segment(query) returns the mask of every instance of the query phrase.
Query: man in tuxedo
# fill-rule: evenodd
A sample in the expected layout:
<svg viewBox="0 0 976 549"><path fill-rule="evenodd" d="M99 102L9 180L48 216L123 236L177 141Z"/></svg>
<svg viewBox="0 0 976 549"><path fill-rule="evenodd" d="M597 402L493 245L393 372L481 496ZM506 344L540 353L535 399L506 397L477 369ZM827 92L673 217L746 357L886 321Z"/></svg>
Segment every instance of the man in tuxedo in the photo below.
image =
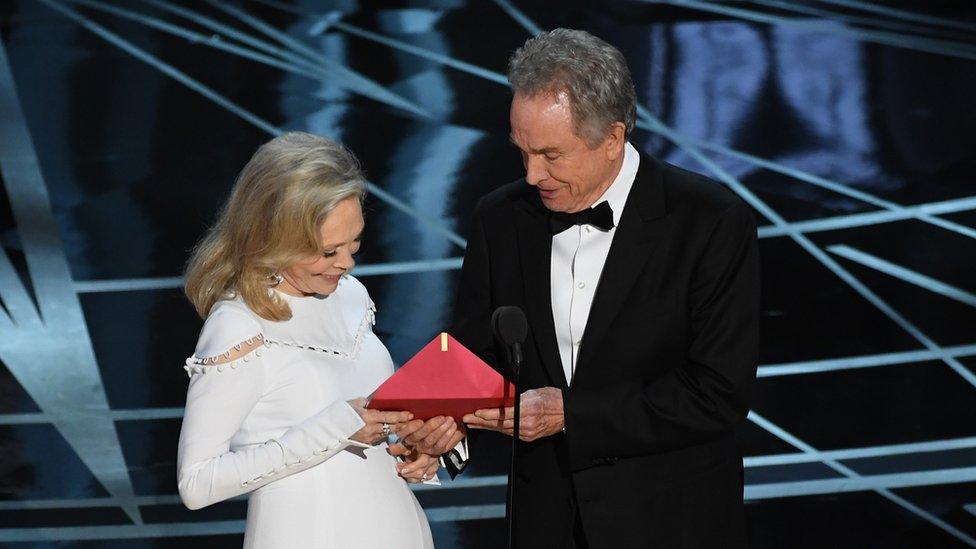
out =
<svg viewBox="0 0 976 549"><path fill-rule="evenodd" d="M495 307L513 305L524 309L529 325L521 374L521 438L517 463L515 516L519 547L736 547L745 545L742 454L733 440L732 427L746 417L755 380L758 342L758 265L756 224L751 210L730 191L713 181L640 153L628 141L636 119L634 86L622 54L611 45L585 32L559 29L531 38L510 59L509 77L514 93L510 112L512 141L521 153L527 175L483 197L475 210L462 271L452 332L460 341L504 371L503 350L494 342L488 321ZM480 410L463 418L469 428L513 432L512 408Z"/></svg>

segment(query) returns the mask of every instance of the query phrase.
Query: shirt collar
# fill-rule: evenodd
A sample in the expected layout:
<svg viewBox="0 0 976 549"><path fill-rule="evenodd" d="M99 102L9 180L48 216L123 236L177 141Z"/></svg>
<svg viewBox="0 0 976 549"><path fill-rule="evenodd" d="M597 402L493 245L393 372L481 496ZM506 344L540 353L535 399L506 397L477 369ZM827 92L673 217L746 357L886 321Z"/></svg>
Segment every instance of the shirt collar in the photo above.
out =
<svg viewBox="0 0 976 549"><path fill-rule="evenodd" d="M637 150L629 142L625 142L623 163L614 181L601 197L594 202L591 207L596 205L603 201L607 201L613 212L614 227L618 226L625 205L637 173L640 161L640 156Z"/></svg>

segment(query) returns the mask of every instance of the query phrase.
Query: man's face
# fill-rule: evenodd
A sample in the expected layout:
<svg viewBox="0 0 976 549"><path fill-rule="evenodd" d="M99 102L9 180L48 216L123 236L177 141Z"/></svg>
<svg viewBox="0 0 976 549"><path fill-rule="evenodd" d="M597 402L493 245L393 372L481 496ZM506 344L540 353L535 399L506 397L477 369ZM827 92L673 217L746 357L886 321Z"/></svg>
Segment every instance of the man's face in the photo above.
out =
<svg viewBox="0 0 976 549"><path fill-rule="evenodd" d="M590 147L585 140L575 134L569 100L565 93L552 94L539 94L531 98L517 94L513 99L510 112L511 140L520 150L526 171L526 181L537 189L545 207L556 212L574 212L586 209L608 188L619 169L623 144L614 131L601 143L594 148Z"/></svg>

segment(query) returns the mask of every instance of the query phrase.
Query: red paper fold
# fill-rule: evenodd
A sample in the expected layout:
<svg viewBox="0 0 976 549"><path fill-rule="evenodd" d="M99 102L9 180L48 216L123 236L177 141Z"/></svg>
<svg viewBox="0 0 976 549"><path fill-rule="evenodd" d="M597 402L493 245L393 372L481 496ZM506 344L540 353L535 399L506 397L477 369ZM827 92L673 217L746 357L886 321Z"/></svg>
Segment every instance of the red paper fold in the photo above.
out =
<svg viewBox="0 0 976 549"><path fill-rule="evenodd" d="M412 412L415 418L426 419L438 416L452 416L459 422L464 415L479 409L514 406L514 386L493 369L448 334L443 333L423 348L381 385L374 393L368 405L372 409L386 411L406 410Z"/></svg>

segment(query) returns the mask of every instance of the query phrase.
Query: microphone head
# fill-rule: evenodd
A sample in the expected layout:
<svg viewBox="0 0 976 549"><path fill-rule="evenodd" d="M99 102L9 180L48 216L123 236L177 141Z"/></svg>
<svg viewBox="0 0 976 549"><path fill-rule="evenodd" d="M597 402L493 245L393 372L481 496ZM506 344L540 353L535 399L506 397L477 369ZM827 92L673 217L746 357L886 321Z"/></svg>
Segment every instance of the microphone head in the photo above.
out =
<svg viewBox="0 0 976 549"><path fill-rule="evenodd" d="M522 344L527 337L528 327L527 320L525 314L519 307L513 306L503 306L496 309L492 315L491 322L492 330L496 338L507 346L517 343Z"/></svg>

